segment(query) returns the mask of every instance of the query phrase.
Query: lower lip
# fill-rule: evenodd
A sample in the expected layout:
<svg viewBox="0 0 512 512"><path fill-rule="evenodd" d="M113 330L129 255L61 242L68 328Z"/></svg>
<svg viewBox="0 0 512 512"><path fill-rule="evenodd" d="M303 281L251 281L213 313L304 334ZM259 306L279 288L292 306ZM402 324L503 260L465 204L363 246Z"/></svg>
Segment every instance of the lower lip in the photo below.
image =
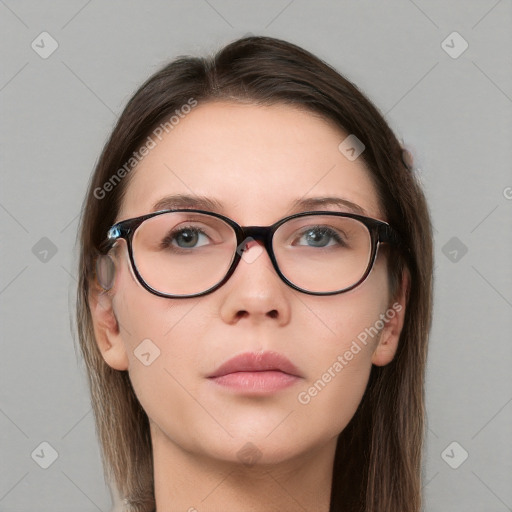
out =
<svg viewBox="0 0 512 512"><path fill-rule="evenodd" d="M280 371L257 371L253 372L236 372L217 377L210 378L211 380L220 385L237 391L257 393L271 393L288 387L298 382L300 377L287 374Z"/></svg>

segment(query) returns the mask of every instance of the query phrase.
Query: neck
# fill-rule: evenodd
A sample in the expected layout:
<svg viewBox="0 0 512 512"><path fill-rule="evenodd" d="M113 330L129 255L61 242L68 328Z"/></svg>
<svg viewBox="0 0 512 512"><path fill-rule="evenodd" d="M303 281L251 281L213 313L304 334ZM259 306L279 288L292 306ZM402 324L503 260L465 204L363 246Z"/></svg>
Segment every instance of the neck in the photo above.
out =
<svg viewBox="0 0 512 512"><path fill-rule="evenodd" d="M214 459L204 455L185 450L172 441L157 427L151 422L154 468L156 512L241 512L291 512L304 511L329 512L333 464L337 438L332 439L329 443L275 464L244 464L239 461L229 461Z"/></svg>

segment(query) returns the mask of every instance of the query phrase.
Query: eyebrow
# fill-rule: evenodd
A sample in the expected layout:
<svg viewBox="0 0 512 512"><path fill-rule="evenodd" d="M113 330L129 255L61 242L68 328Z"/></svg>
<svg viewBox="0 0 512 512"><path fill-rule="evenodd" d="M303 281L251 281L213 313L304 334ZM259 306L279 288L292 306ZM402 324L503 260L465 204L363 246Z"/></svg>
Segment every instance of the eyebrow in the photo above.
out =
<svg viewBox="0 0 512 512"><path fill-rule="evenodd" d="M367 216L368 214L364 208L357 204L349 200L337 197L314 197L310 198L306 198L297 200L292 203L292 211L313 210L329 207L337 207L342 211L354 213Z"/></svg>
<svg viewBox="0 0 512 512"><path fill-rule="evenodd" d="M170 209L190 208L211 211L223 212L224 208L221 202L215 199L196 195L177 194L164 197L157 201L153 206L152 210L153 212ZM359 205L346 199L337 197L312 197L298 199L292 202L290 209L293 213L304 211L312 211L328 207L336 207L341 211L354 213L367 216L366 210Z"/></svg>
<svg viewBox="0 0 512 512"><path fill-rule="evenodd" d="M203 196L180 194L167 196L157 201L153 206L152 210L153 212L162 210L171 209L190 208L215 211L223 211L222 203L214 199Z"/></svg>

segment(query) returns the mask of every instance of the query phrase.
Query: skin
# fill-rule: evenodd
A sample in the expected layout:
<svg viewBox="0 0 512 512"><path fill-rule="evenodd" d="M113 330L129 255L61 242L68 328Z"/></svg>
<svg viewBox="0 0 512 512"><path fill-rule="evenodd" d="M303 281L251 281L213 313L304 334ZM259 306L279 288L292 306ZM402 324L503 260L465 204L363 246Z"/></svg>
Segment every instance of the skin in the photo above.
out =
<svg viewBox="0 0 512 512"><path fill-rule="evenodd" d="M215 292L199 298L167 299L150 294L133 278L124 241L120 241L116 256L116 282L111 292L90 296L97 343L106 362L113 368L128 371L135 391L150 420L155 470L155 490L157 510L210 511L328 511L336 439L354 414L365 390L372 364L385 366L393 359L404 320L407 279L397 297L390 297L385 258L381 252L368 279L353 291L331 296L312 296L295 291L280 280L264 250L251 264L242 260L232 278ZM269 225L289 214L292 201L305 197L338 196L360 205L371 217L384 220L374 186L361 158L350 162L337 148L346 135L334 125L310 113L286 105L262 106L222 102L197 105L144 159L131 176L117 221L151 212L153 204L166 195L180 193L211 197L222 203L223 213L242 225ZM303 378L295 385L264 397L244 396L212 384L206 377L223 362L240 353L272 350L287 356L299 369ZM403 306L379 333L305 406L296 397L315 383L351 345L359 333L371 326L396 300ZM147 337L160 349L160 356L149 366L144 366L134 355L135 348ZM260 457L255 464L243 464L238 453L249 442L248 450ZM254 241L248 250L258 250ZM341 211L333 206L323 210Z"/></svg>

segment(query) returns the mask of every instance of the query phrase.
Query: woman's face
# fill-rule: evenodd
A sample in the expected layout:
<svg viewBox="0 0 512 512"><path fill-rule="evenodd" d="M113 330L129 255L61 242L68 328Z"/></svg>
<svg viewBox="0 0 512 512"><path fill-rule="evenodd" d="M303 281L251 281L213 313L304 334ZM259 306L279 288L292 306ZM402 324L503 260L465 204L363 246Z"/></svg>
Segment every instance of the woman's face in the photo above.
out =
<svg viewBox="0 0 512 512"><path fill-rule="evenodd" d="M292 289L278 277L266 252L253 241L231 278L217 290L199 298L173 299L157 297L143 288L131 273L125 242L121 241L116 256L116 278L112 292L92 308L98 344L107 363L118 370L127 370L139 400L150 420L154 446L172 445L187 452L226 461L257 460L274 464L331 444L353 416L364 393L372 363L386 365L394 355L404 312L392 307L384 256L381 252L368 279L353 291L331 296L311 296ZM268 107L217 102L198 105L163 137L132 173L117 221L156 211L153 206L167 196L186 195L193 199L208 198L220 205L216 210L244 226L267 226L292 213L294 201L315 198L336 197L357 204L368 216L384 220L373 183L361 159L350 161L337 148L347 135L319 117L282 104ZM210 378L220 365L239 354L271 352L285 356L296 368L296 377L283 387L283 375L273 374L278 384L277 389L264 382L257 388L246 386L239 377L234 387ZM347 206L326 205L314 209L351 212ZM385 312L391 318L382 329ZM195 207L193 203L177 205Z"/></svg>

